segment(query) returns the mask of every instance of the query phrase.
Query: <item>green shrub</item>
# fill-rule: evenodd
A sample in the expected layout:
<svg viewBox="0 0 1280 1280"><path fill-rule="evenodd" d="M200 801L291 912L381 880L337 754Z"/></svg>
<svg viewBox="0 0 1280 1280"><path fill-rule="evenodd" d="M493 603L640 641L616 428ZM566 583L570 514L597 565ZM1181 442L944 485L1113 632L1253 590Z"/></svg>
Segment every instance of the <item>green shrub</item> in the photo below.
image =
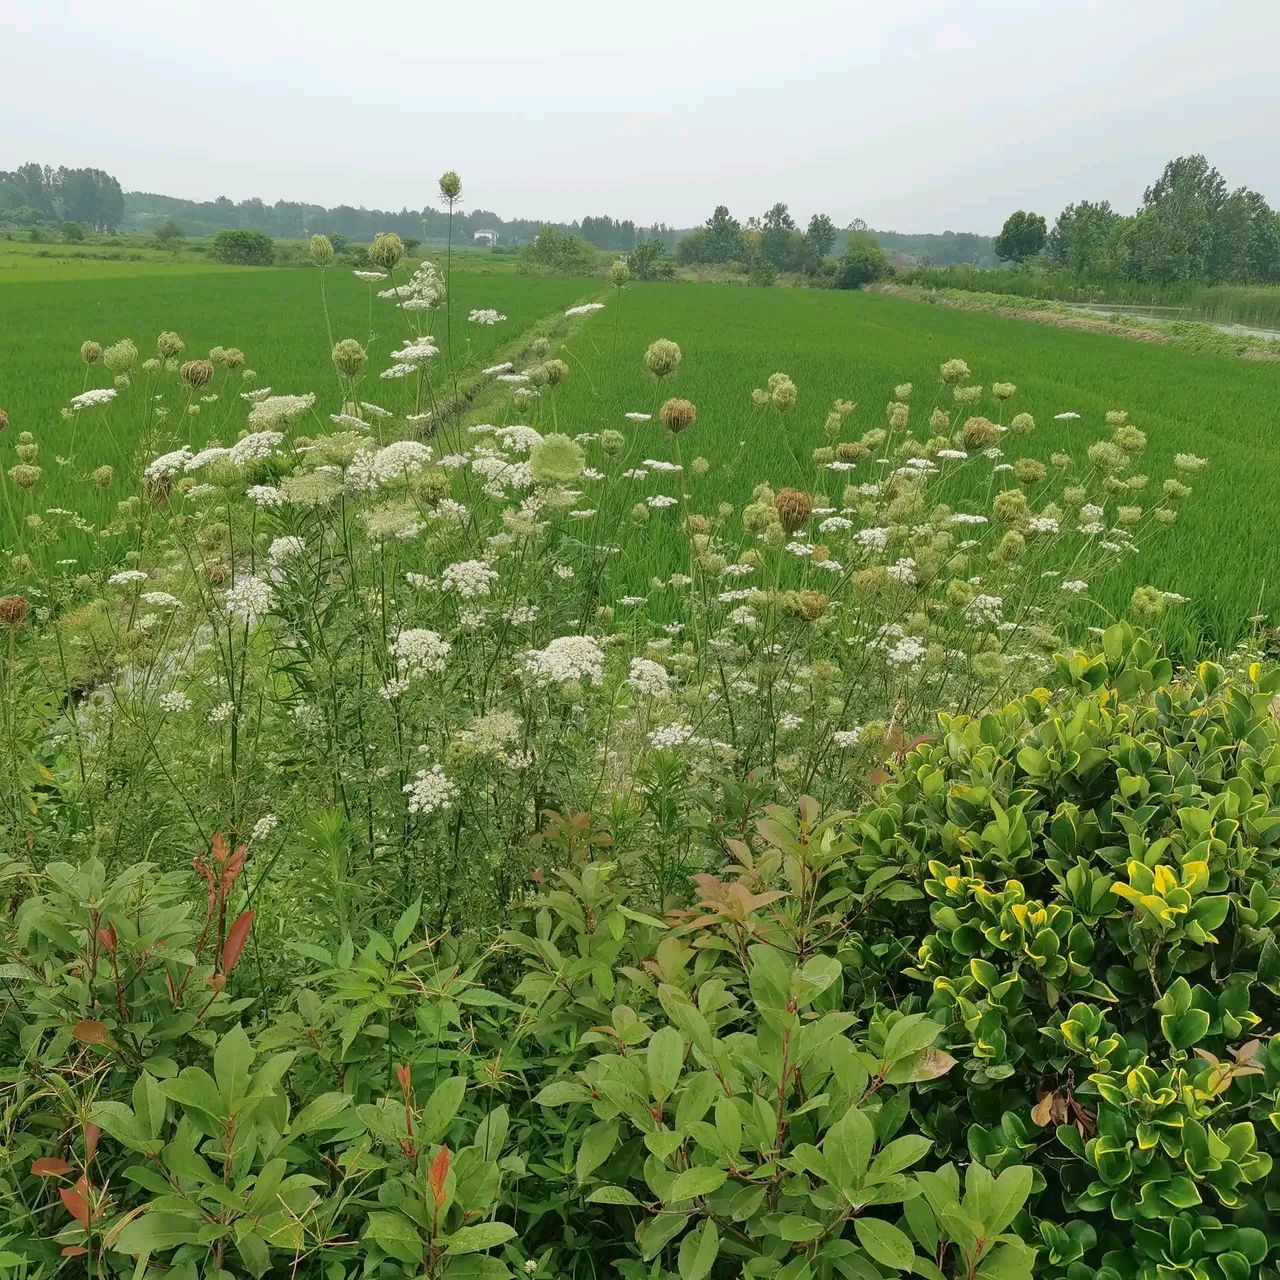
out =
<svg viewBox="0 0 1280 1280"><path fill-rule="evenodd" d="M1254 1039L1274 1028L1280 969L1275 923L1280 916L1280 738L1274 708L1280 672L1231 681L1217 665L1204 663L1191 681L1172 682L1169 663L1146 641L1119 625L1105 633L1102 653L1058 659L1070 697L1039 691L982 718L942 718L938 737L917 746L877 805L861 814L862 864L916 868L929 906L908 903L899 918L899 934L921 936L910 975L929 985L929 1015L947 1026L947 1047L963 1061L970 1089L939 1107L930 1124L988 1164L1033 1159L1044 1181L1034 1208L1061 1224L1088 1213L1097 1240L1080 1269L1036 1274L1123 1277L1252 1275L1268 1245L1259 1232L1270 1206L1275 1087L1280 1080L1280 1044Z"/></svg>
<svg viewBox="0 0 1280 1280"><path fill-rule="evenodd" d="M272 265L275 256L273 240L265 233L244 229L223 229L214 236L210 257L217 261L237 265Z"/></svg>

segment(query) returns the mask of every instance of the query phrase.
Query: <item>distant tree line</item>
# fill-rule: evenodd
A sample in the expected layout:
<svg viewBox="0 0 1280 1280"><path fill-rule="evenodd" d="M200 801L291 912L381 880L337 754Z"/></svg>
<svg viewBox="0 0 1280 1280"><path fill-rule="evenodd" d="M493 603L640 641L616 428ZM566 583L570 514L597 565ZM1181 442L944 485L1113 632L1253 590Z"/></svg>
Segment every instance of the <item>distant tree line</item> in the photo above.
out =
<svg viewBox="0 0 1280 1280"><path fill-rule="evenodd" d="M1280 216L1259 192L1242 187L1230 192L1221 174L1201 154L1169 160L1157 182L1146 189L1142 205L1131 215L1120 214L1106 201L1069 203L1047 232L1044 217L1021 210L1010 216L995 244L999 257L1021 264L1041 257L1083 282L1106 283L1124 281L1158 284L1194 283L1217 284L1280 283Z"/></svg>
<svg viewBox="0 0 1280 1280"><path fill-rule="evenodd" d="M53 168L32 162L20 166L12 172L0 171L0 221L20 226L33 226L41 222L74 224L100 231L114 231L124 223L125 201L119 182L112 176L96 168Z"/></svg>

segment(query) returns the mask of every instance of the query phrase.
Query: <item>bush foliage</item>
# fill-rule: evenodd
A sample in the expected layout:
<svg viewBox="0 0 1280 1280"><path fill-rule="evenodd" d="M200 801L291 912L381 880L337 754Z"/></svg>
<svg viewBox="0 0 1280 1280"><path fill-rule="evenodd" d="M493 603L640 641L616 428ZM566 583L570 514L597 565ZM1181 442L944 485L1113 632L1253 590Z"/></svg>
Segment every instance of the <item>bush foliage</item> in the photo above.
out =
<svg viewBox="0 0 1280 1280"><path fill-rule="evenodd" d="M218 840L194 861L204 905L192 909L191 876L139 863L111 874L98 862L4 865L5 1174L6 1265L77 1265L142 1275L543 1276L955 1277L1144 1280L1183 1275L1229 1280L1264 1274L1277 1242L1268 1222L1280 1054L1267 1039L1280 977L1275 931L1280 737L1273 708L1280 672L1231 676L1212 663L1178 681L1151 643L1116 625L1097 652L1060 658L1056 693L1041 688L981 717L941 717L937 735L907 748L880 792L855 812L821 812L813 800L761 812L746 839L728 839L724 867L695 879L691 903L658 917L633 898L602 822L587 813L556 815L538 849L548 887L495 941L426 929L418 908L328 947L293 939L287 988L264 989L244 850Z"/></svg>

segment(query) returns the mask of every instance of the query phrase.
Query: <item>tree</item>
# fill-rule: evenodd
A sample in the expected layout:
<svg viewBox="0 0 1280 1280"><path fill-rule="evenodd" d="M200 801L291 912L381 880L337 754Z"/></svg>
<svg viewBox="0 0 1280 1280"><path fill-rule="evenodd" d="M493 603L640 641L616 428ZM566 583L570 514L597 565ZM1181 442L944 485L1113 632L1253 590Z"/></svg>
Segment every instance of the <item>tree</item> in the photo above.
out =
<svg viewBox="0 0 1280 1280"><path fill-rule="evenodd" d="M124 216L124 197L118 180L104 171L94 168L67 169L59 168L54 176L58 204L65 219L85 222L100 231L114 230L122 224Z"/></svg>
<svg viewBox="0 0 1280 1280"><path fill-rule="evenodd" d="M229 228L218 232L213 241L211 256L216 261L238 265L271 265L274 260L274 246L270 237L259 231Z"/></svg>
<svg viewBox="0 0 1280 1280"><path fill-rule="evenodd" d="M416 253L422 242L420 237L415 237L411 236L402 238L406 254L411 256Z"/></svg>
<svg viewBox="0 0 1280 1280"><path fill-rule="evenodd" d="M712 255L711 234L707 226L694 228L679 239L676 248L676 261L683 265L710 263L715 260Z"/></svg>
<svg viewBox="0 0 1280 1280"><path fill-rule="evenodd" d="M778 201L761 217L761 254L779 271L797 271L803 263L806 247L804 236L799 232L786 204Z"/></svg>
<svg viewBox="0 0 1280 1280"><path fill-rule="evenodd" d="M666 256L664 242L660 239L650 239L639 245L627 256L627 264L632 278L639 280L661 280L673 278L675 264Z"/></svg>
<svg viewBox="0 0 1280 1280"><path fill-rule="evenodd" d="M155 239L160 248L176 251L180 248L185 235L183 228L174 218L169 217L159 224L154 233Z"/></svg>
<svg viewBox="0 0 1280 1280"><path fill-rule="evenodd" d="M62 223L60 229L60 234L64 242L71 243L79 243L84 241L88 233L87 229L83 223L76 221L69 220Z"/></svg>
<svg viewBox="0 0 1280 1280"><path fill-rule="evenodd" d="M1179 157L1167 162L1160 178L1144 192L1144 207L1150 209L1175 196L1193 197L1202 202L1211 215L1217 212L1227 198L1226 183L1217 169L1211 166L1203 155Z"/></svg>
<svg viewBox="0 0 1280 1280"><path fill-rule="evenodd" d="M1043 215L1019 210L1009 216L994 243L995 252L1000 259L1007 261L1011 260L1020 263L1042 251L1046 240L1046 221Z"/></svg>
<svg viewBox="0 0 1280 1280"><path fill-rule="evenodd" d="M887 256L874 237L867 231L851 231L844 254L840 261L836 276L837 287L844 289L855 289L890 275L890 267Z"/></svg>
<svg viewBox="0 0 1280 1280"><path fill-rule="evenodd" d="M827 214L814 214L809 221L806 237L809 256L820 264L830 253L835 244L837 233L834 224Z"/></svg>
<svg viewBox="0 0 1280 1280"><path fill-rule="evenodd" d="M705 224L705 248L706 256L697 260L716 263L744 260L748 254L741 224L731 216L726 206L719 205Z"/></svg>
<svg viewBox="0 0 1280 1280"><path fill-rule="evenodd" d="M1123 274L1127 266L1121 232L1125 220L1105 201L1098 203L1083 201L1078 204L1068 204L1059 216L1046 241L1046 249L1052 261L1066 268L1079 279L1105 280Z"/></svg>

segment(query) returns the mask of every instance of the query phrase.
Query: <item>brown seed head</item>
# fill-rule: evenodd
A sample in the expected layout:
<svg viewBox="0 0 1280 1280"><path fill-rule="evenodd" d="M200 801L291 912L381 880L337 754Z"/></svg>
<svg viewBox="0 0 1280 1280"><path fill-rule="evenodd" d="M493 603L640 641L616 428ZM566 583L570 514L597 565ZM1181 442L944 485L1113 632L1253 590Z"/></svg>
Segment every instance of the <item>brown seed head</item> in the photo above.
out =
<svg viewBox="0 0 1280 1280"><path fill-rule="evenodd" d="M813 505L811 495L790 487L785 487L779 491L775 500L775 508L784 529L789 533L793 533L808 523L811 517Z"/></svg>
<svg viewBox="0 0 1280 1280"><path fill-rule="evenodd" d="M662 405L659 411L660 419L672 434L678 434L695 421L696 409L692 402L679 398L670 398Z"/></svg>
<svg viewBox="0 0 1280 1280"><path fill-rule="evenodd" d="M0 598L0 624L11 629L16 628L24 619L28 611L29 606L26 598L18 595L9 595Z"/></svg>
<svg viewBox="0 0 1280 1280"><path fill-rule="evenodd" d="M198 359L185 362L181 367L180 373L184 381L194 389L206 386L214 377L214 364L209 360Z"/></svg>

